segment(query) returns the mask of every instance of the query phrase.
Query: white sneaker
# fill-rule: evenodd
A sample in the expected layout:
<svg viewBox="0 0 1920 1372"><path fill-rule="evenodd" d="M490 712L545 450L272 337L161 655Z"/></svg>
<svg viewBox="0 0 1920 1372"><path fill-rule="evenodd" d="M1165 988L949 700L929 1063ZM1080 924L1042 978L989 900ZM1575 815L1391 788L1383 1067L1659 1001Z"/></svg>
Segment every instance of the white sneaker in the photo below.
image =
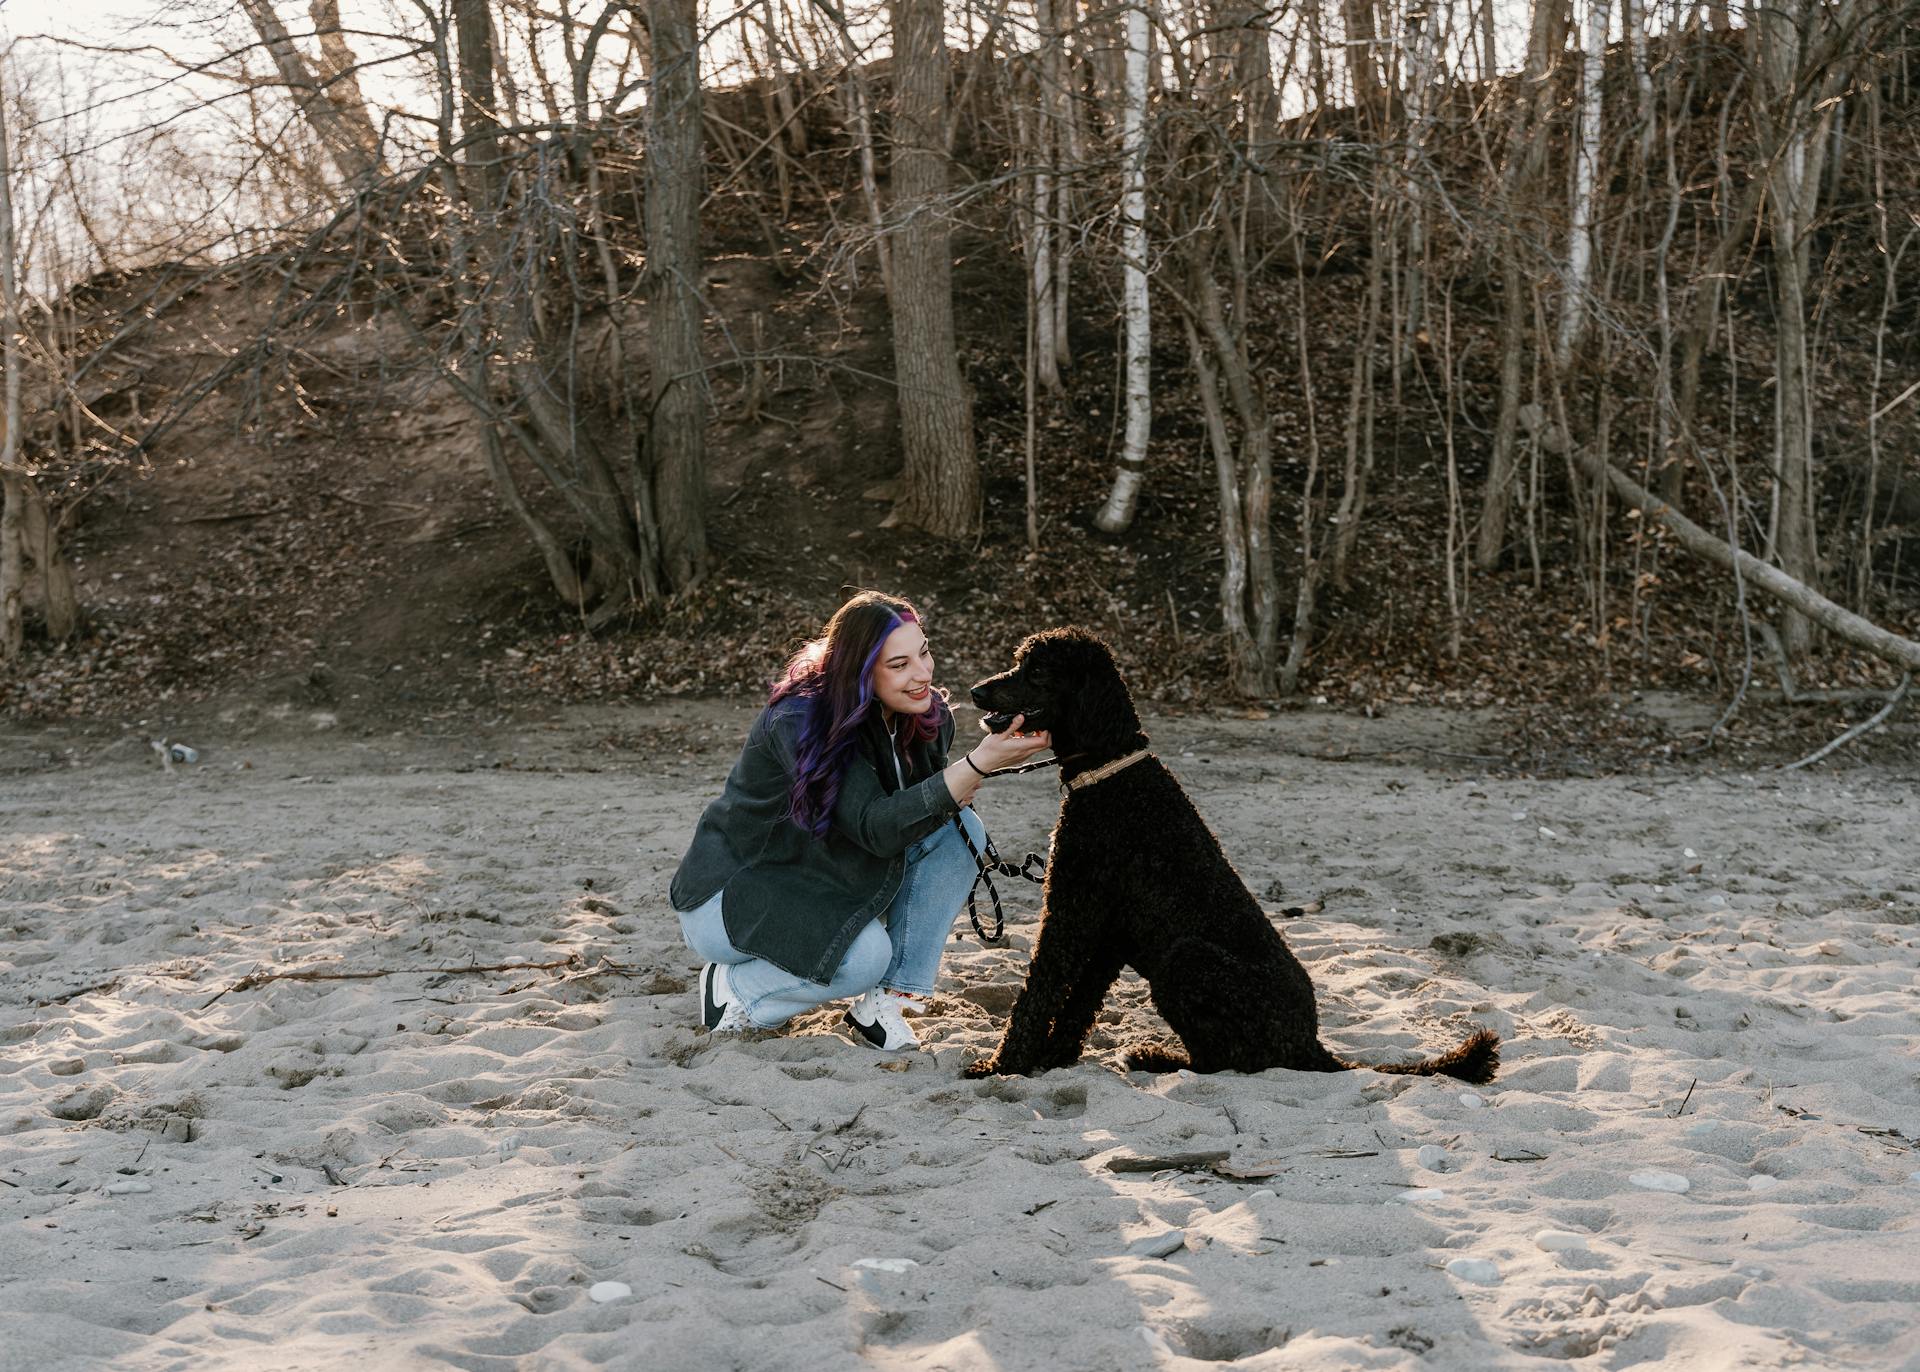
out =
<svg viewBox="0 0 1920 1372"><path fill-rule="evenodd" d="M699 979L700 987L701 1017L704 1026L712 1033L734 1033L753 1027L748 1019L745 1005L732 994L725 964L708 963L703 966Z"/></svg>
<svg viewBox="0 0 1920 1372"><path fill-rule="evenodd" d="M916 1049L920 1046L917 1036L903 1018L899 1002L894 996L875 987L854 1002L845 1014L845 1020L853 1029L859 1041L877 1050L890 1052Z"/></svg>

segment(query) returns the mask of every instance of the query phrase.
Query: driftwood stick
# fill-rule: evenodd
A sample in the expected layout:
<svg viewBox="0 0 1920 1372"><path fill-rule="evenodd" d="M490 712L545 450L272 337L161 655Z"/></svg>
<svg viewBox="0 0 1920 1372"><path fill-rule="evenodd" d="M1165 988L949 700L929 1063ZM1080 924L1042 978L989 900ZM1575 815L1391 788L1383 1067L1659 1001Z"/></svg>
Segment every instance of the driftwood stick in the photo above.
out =
<svg viewBox="0 0 1920 1372"><path fill-rule="evenodd" d="M289 980L310 981L361 980L408 974L477 974L517 970L552 970L577 965L580 960L577 954L564 959L547 962L514 962L501 964L415 967L339 972L300 969L251 973L214 995L199 1008L205 1009L226 994L247 990L275 981Z"/></svg>
<svg viewBox="0 0 1920 1372"><path fill-rule="evenodd" d="M1150 1173L1165 1170L1200 1171L1211 1169L1214 1165L1226 1161L1231 1150L1211 1150L1157 1156L1119 1155L1106 1162L1107 1170L1117 1173Z"/></svg>

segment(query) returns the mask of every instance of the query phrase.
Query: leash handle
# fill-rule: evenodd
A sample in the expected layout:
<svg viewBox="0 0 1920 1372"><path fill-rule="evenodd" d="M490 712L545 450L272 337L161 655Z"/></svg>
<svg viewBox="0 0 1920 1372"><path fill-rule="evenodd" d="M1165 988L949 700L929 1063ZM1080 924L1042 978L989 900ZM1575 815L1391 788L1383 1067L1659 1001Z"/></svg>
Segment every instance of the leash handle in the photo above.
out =
<svg viewBox="0 0 1920 1372"><path fill-rule="evenodd" d="M1017 866L1002 859L989 834L986 838L984 854L974 843L967 831L962 816L956 813L954 822L976 864L976 877L968 892L967 903L969 918L976 935L984 946L1007 947L1004 911L998 891L993 881L993 874L1023 878L1036 884L1043 884L1047 861L1037 853L1028 852L1022 864ZM994 913L993 933L989 934L979 918L975 894L982 882L986 883Z"/></svg>

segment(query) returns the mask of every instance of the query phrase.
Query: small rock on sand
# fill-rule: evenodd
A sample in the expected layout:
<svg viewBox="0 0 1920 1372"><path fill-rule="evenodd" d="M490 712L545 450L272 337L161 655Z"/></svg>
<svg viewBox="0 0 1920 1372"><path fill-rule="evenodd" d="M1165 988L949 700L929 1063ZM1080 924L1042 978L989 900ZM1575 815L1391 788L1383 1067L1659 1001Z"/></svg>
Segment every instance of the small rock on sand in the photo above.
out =
<svg viewBox="0 0 1920 1372"><path fill-rule="evenodd" d="M1537 1231L1533 1236L1533 1241L1536 1247L1546 1252L1587 1252L1588 1246L1586 1237L1576 1232L1549 1228Z"/></svg>
<svg viewBox="0 0 1920 1372"><path fill-rule="evenodd" d="M1494 1285L1500 1283L1501 1275L1498 1266L1489 1259L1461 1257L1450 1260L1446 1265L1446 1272L1461 1280L1483 1285Z"/></svg>
<svg viewBox="0 0 1920 1372"><path fill-rule="evenodd" d="M1677 1194L1687 1192L1690 1188L1690 1183L1687 1178L1678 1174L1659 1170L1647 1170L1630 1174L1629 1182L1636 1187L1650 1190Z"/></svg>
<svg viewBox="0 0 1920 1372"><path fill-rule="evenodd" d="M607 1303L628 1298L632 1295L632 1289L626 1283L608 1280L595 1283L588 1290L589 1299L597 1303Z"/></svg>
<svg viewBox="0 0 1920 1372"><path fill-rule="evenodd" d="M154 1189L151 1184L145 1181L136 1179L122 1179L105 1184L102 1189L109 1195L145 1194L150 1192Z"/></svg>
<svg viewBox="0 0 1920 1372"><path fill-rule="evenodd" d="M1151 1258L1165 1258L1186 1246L1186 1238L1182 1230L1170 1229L1134 1241L1128 1246L1127 1253L1132 1256Z"/></svg>

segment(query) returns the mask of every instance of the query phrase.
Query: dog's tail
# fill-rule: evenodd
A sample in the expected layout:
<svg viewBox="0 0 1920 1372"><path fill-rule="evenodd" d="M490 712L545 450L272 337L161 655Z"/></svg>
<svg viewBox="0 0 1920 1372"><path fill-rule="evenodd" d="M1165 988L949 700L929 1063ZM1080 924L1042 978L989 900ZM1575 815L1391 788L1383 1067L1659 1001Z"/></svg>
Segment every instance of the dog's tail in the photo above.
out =
<svg viewBox="0 0 1920 1372"><path fill-rule="evenodd" d="M1192 1064L1187 1054L1172 1044L1162 1041L1155 1041L1134 1046L1126 1051L1125 1060L1128 1070L1161 1073L1168 1073L1191 1068Z"/></svg>
<svg viewBox="0 0 1920 1372"><path fill-rule="evenodd" d="M1425 1076L1445 1075L1473 1084L1484 1084L1493 1078L1499 1067L1499 1037L1489 1029L1478 1029L1456 1048L1438 1057L1407 1064L1377 1064L1355 1063L1334 1059L1340 1069L1362 1069L1394 1074Z"/></svg>

